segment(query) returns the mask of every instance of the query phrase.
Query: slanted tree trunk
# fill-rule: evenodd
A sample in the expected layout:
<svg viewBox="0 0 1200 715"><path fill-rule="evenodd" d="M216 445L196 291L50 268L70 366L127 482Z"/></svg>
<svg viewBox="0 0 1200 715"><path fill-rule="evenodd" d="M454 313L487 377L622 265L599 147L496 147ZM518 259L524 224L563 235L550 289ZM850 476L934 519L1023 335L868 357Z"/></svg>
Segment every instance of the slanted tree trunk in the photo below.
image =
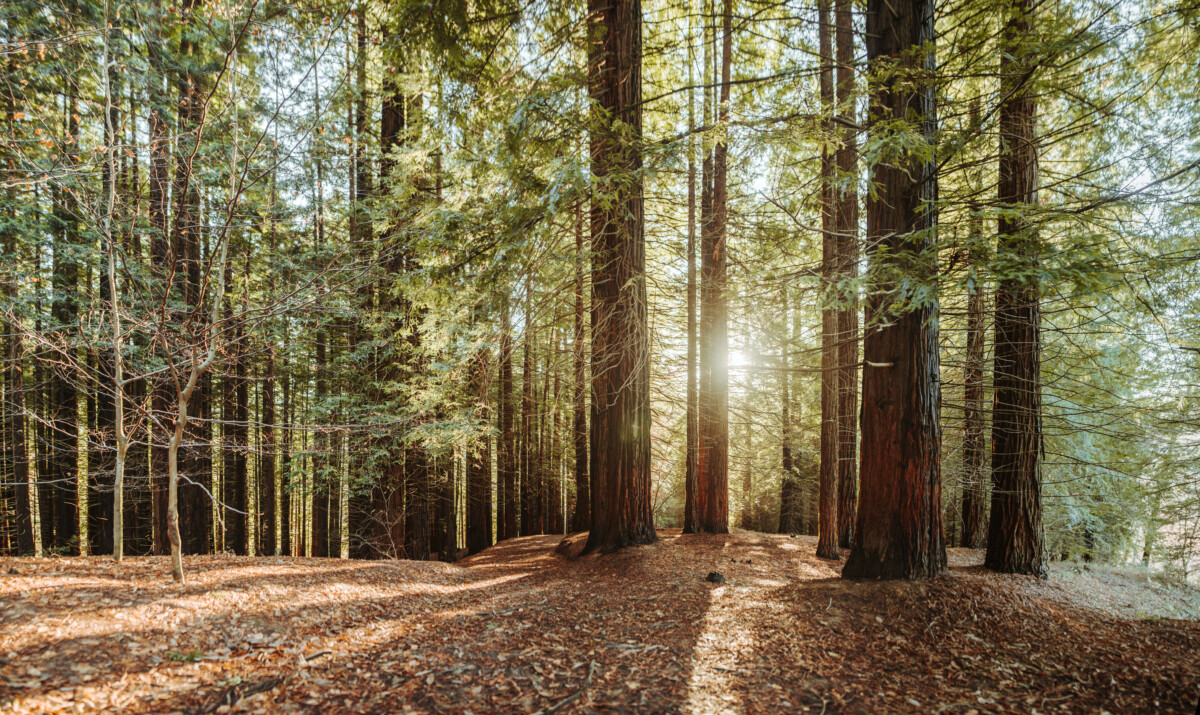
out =
<svg viewBox="0 0 1200 715"><path fill-rule="evenodd" d="M838 276L847 288L839 293L838 320L838 400L839 444L838 511L839 547L852 548L857 507L858 397L859 354L858 347L858 296L854 283L857 278L859 254L858 241L857 146L855 96L853 17L851 0L835 0L836 29L837 95L841 142L836 153L837 182L834 198L838 249Z"/></svg>
<svg viewBox="0 0 1200 715"><path fill-rule="evenodd" d="M592 200L591 233L593 244L592 300L593 309L592 356L593 455L592 526L585 550L607 552L627 546L652 542L656 539L650 497L649 337L646 299L641 140L642 119L641 72L642 41L640 0L589 0L588 78L591 102L591 172L597 192L609 197L604 201Z"/></svg>
<svg viewBox="0 0 1200 715"><path fill-rule="evenodd" d="M1029 40L1033 3L1029 0L1015 0L1002 35L1000 130L998 201L1007 210L999 220L998 260L1009 268L1002 274L997 287L995 314L992 499L985 566L1001 572L1045 575L1041 490L1041 459L1042 454L1040 361L1041 357L1039 259L1040 249L1036 232L1027 215L1037 202L1038 160L1035 132L1035 101L1030 79L1036 61Z"/></svg>
<svg viewBox="0 0 1200 715"><path fill-rule="evenodd" d="M935 159L910 153L872 168L873 191L867 201L868 238L872 263L864 351L861 484L855 542L842 576L853 578L918 578L936 576L947 568L942 534L939 401L939 367L936 300L931 297L915 305L899 305L889 298L894 285L889 274L901 269L909 279L931 283L936 277L935 245L937 182ZM877 79L871 97L872 131L884 133L889 123L909 117L926 141L934 141L936 121L933 75L934 0L897 3L887 0L867 0L865 44L872 68L895 67Z"/></svg>
<svg viewBox="0 0 1200 715"><path fill-rule="evenodd" d="M822 232L821 297L822 306L821 401L818 530L817 557L840 560L838 546L839 435L838 398L839 370L837 294L838 242L834 196L835 162L828 147L822 147L820 197ZM818 25L820 61L819 82L822 111L821 127L827 137L832 131L831 115L834 111L833 62L829 0L820 0L818 4Z"/></svg>

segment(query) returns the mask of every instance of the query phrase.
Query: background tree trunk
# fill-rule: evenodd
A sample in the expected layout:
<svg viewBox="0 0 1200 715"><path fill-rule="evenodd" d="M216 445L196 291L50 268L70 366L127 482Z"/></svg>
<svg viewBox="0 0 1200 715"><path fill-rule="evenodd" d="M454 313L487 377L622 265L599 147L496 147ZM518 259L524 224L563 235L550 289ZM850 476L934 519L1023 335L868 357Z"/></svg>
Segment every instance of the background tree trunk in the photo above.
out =
<svg viewBox="0 0 1200 715"><path fill-rule="evenodd" d="M854 47L852 0L835 0L838 115L840 119L841 143L836 153L837 177L835 195L835 210L838 250L838 274L846 289L839 292L838 323L838 398L839 446L838 509L839 547L852 548L857 507L858 401L859 352L858 347L858 294L854 284L857 278L859 254L858 240L857 139L855 101Z"/></svg>
<svg viewBox="0 0 1200 715"><path fill-rule="evenodd" d="M821 288L820 294L822 323L821 358L821 409L817 557L840 560L838 547L839 435L839 346L837 296L838 251L839 245L834 185L836 166L828 148L823 148L821 155L820 203L821 209L822 237ZM832 31L829 0L820 0L818 4L818 27L820 60L819 85L822 108L821 130L828 137L832 132L831 116L834 110Z"/></svg>
<svg viewBox="0 0 1200 715"><path fill-rule="evenodd" d="M999 220L999 261L1011 266L999 281L996 293L992 476L993 480L992 501L985 566L996 571L1045 575L1041 490L1041 384L1040 287L1038 279L1039 247L1036 232L1025 215L1037 202L1038 162L1035 132L1035 102L1029 82L1032 58L1028 44L1033 6L1031 0L1016 0L1002 36L1001 74L1002 100L999 112L1000 142L998 201L1008 210Z"/></svg>

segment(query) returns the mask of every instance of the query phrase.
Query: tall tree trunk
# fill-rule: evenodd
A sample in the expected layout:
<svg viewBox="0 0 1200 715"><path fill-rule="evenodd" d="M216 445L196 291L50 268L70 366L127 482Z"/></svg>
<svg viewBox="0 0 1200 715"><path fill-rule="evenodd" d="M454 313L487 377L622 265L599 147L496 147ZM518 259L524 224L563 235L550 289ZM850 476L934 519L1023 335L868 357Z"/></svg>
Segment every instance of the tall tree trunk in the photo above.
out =
<svg viewBox="0 0 1200 715"><path fill-rule="evenodd" d="M793 443L790 388L791 378L790 357L791 347L791 317L789 307L789 289L786 283L780 289L781 302L782 334L780 342L780 386L782 450L781 459L782 474L781 478L779 532L792 534L801 532L803 528L802 486L799 482L792 449Z"/></svg>
<svg viewBox="0 0 1200 715"><path fill-rule="evenodd" d="M586 412L586 396L585 333L584 322L585 318L583 256L584 248L582 206L582 200L575 203L575 246L573 358L573 430L575 501L571 519L570 532L582 531L590 527L590 511L588 439Z"/></svg>
<svg viewBox="0 0 1200 715"><path fill-rule="evenodd" d="M689 23L688 79L688 202L687 269L687 375L685 421L685 493L683 523L683 533L695 533L699 522L696 499L698 475L698 443L697 386L698 371L697 358L697 337L696 198L694 64L691 41L692 31Z"/></svg>
<svg viewBox="0 0 1200 715"><path fill-rule="evenodd" d="M997 285L995 316L992 499L985 566L1001 572L1045 575L1041 488L1042 433L1041 428L1039 241L1027 214L1037 204L1038 160L1035 132L1035 104L1030 79L1036 60L1029 37L1033 4L1030 0L1015 0L1002 35L1003 51L1001 57L1000 155L998 179L998 201L1006 211L999 220L998 260L1008 267Z"/></svg>
<svg viewBox="0 0 1200 715"><path fill-rule="evenodd" d="M58 368L53 371L52 393L50 477L53 481L53 547L74 554L80 553L78 495L78 436L77 391L72 373L72 355L66 359L60 358ZM69 336L74 330L78 312L78 265L75 251L80 242L78 211L71 192L59 189L54 211L56 238L53 254L54 264L52 276L54 295L51 312L55 330L59 332L61 349L69 353L74 353L73 342ZM73 147L78 147L79 129L74 99L64 98L67 123L66 131Z"/></svg>
<svg viewBox="0 0 1200 715"><path fill-rule="evenodd" d="M641 140L642 119L641 68L642 42L640 0L589 0L590 36L588 55L589 90L593 106L591 121L591 173L598 191L612 199L592 202L591 218L593 249L592 303L593 307L592 356L593 453L592 526L585 549L605 552L631 545L649 543L656 539L650 497L649 337L646 299Z"/></svg>
<svg viewBox="0 0 1200 715"><path fill-rule="evenodd" d="M867 202L868 238L872 262L864 352L861 487L855 542L842 576L853 578L919 578L940 575L947 566L942 534L937 303L932 297L917 305L897 305L888 298L894 289L887 273L902 269L912 280L933 281L936 275L935 243L937 183L936 160L913 153L872 167L873 191ZM926 142L935 141L936 111L933 81L934 0L919 0L898 4L883 0L868 0L866 15L866 48L872 68L895 67L875 81L871 101L872 131L884 132L888 123L913 116Z"/></svg>
<svg viewBox="0 0 1200 715"><path fill-rule="evenodd" d="M985 412L984 391L985 336L984 331L986 299L980 276L985 258L983 227L979 204L972 200L968 228L968 258L969 264L966 349L964 364L964 418L961 547L981 549L985 542L987 527L986 501L988 481L984 427ZM970 107L970 124L973 129L979 127L979 101L973 101ZM982 190L982 170L973 173L973 191Z"/></svg>
<svg viewBox="0 0 1200 715"><path fill-rule="evenodd" d="M512 344L509 300L506 295L503 299L499 375L499 408L500 426L498 438L499 465L498 482L499 499L498 540L508 539L517 536L516 452L513 397Z"/></svg>
<svg viewBox="0 0 1200 715"><path fill-rule="evenodd" d="M695 314L695 276L689 273L690 289L689 300L693 301L692 313L693 325L688 327L697 335L689 334L699 354L693 357L698 363L695 421L695 442L693 474L690 482L685 474L684 533L695 533L701 530L709 496L703 461L705 457L705 438L701 423L709 409L709 396L711 392L711 325L712 312L708 304L709 260L713 222L713 154L705 141L701 165L700 228L700 246L701 256L700 277L699 318ZM705 0L702 14L706 18L701 35L704 50L702 60L704 83L702 121L707 125L714 120L713 108L716 83L713 46L716 31L711 24L712 13L712 0ZM689 271L695 271L694 262L689 267Z"/></svg>
<svg viewBox="0 0 1200 715"><path fill-rule="evenodd" d="M25 405L23 328L17 319L15 312L6 323L5 384L7 399L4 403L4 413L8 416L3 422L7 447L11 457L14 492L15 555L33 555L36 550L30 495L30 475L25 422ZM15 217L17 198L15 187L10 186L5 189L6 201L5 219L0 225L0 243L7 261L17 262L18 238ZM10 92L4 92L5 120L11 137L15 116L14 95ZM3 293L11 305L16 303L19 291L19 283L14 276L4 282ZM5 153L4 164L9 176L16 175L16 161L13 153ZM10 72L16 67L10 58L8 68Z"/></svg>
<svg viewBox="0 0 1200 715"><path fill-rule="evenodd" d="M822 231L821 300L822 305L821 402L819 502L817 556L829 559L840 559L838 542L839 443L840 439L838 409L839 359L837 294L838 250L837 221L834 194L835 165L833 156L827 146L823 146L821 156L820 200ZM820 0L818 4L818 24L820 62L819 81L822 110L821 126L824 136L829 137L832 131L831 116L834 110L832 31L829 0Z"/></svg>
<svg viewBox="0 0 1200 715"><path fill-rule="evenodd" d="M485 435L467 454L466 479L467 518L466 540L469 553L476 554L492 545L492 488L489 440ZM476 351L471 378L470 391L475 403L475 416L482 428L490 422L488 399L490 385L489 372L489 350L482 344Z"/></svg>
<svg viewBox="0 0 1200 715"><path fill-rule="evenodd" d="M531 349L534 338L532 310L532 266L528 266L526 270L525 283L525 291L522 384L520 439L520 535L525 536L538 533L536 526L536 516L539 478L533 472L532 424L533 416L533 374Z"/></svg>
<svg viewBox="0 0 1200 715"><path fill-rule="evenodd" d="M839 445L838 510L839 546L844 549L853 547L857 504L858 400L859 340L858 297L855 282L857 278L859 254L858 239L857 139L855 101L854 42L851 0L835 0L836 28L837 96L841 141L836 154L837 174L835 204L839 277L846 288L839 295L838 322L838 399Z"/></svg>
<svg viewBox="0 0 1200 715"><path fill-rule="evenodd" d="M709 230L702 236L700 354L702 379L700 388L698 418L698 479L701 496L698 504L699 520L698 531L725 534L728 530L728 311L726 290L728 181L727 176L727 138L722 130L714 149L712 164L711 217ZM730 80L732 44L732 0L724 0L718 124L723 127L729 122Z"/></svg>
<svg viewBox="0 0 1200 715"><path fill-rule="evenodd" d="M372 192L370 161L367 154L369 139L367 99L368 91L366 68L368 45L366 20L367 8L364 4L356 14L356 42L355 73L356 93L354 105L354 150L353 193L355 204L350 216L351 225L350 232L355 245L355 251L364 265L369 265L373 258L373 232L368 202ZM351 558L369 558L379 554L371 545L372 522L371 487L362 483L367 460L360 449L352 452L350 492L348 512ZM371 313L374 299L373 282L365 280L357 295L361 314L365 316ZM362 345L368 341L367 327L361 319L353 324L351 350L363 350Z"/></svg>
<svg viewBox="0 0 1200 715"><path fill-rule="evenodd" d="M279 446L281 479L279 516L280 524L280 553L289 556L294 555L292 533L291 503L293 482L291 468L291 451L292 437L291 432L285 429ZM288 366L287 350L281 356L282 402L283 424L288 425L293 424L292 417L291 381ZM287 322L285 318L284 324L286 335Z"/></svg>
<svg viewBox="0 0 1200 715"><path fill-rule="evenodd" d="M222 429L224 446L222 471L223 479L221 498L225 505L223 520L225 524L223 548L243 557L249 553L247 512L249 507L245 447L246 416L238 414L245 404L239 404L241 395L245 388L245 366L241 363L244 359L240 338L236 335L231 347L232 361L223 379ZM227 322L231 324L233 315L232 298L227 297L224 308ZM227 284L233 281L232 260L225 267Z"/></svg>
<svg viewBox="0 0 1200 715"><path fill-rule="evenodd" d="M170 141L163 109L167 104L163 91L165 61L156 40L151 39L146 45L151 70L147 87L149 142L149 160L148 208L151 231L151 266L154 277L163 293L170 291L172 251L169 230L169 169ZM150 425L146 428L151 441L150 456L150 483L153 541L152 551L156 555L167 555L170 550L167 531L167 448L168 432ZM151 411L164 422L170 419L170 381L164 377L156 380L152 386ZM156 2L155 11L161 11Z"/></svg>

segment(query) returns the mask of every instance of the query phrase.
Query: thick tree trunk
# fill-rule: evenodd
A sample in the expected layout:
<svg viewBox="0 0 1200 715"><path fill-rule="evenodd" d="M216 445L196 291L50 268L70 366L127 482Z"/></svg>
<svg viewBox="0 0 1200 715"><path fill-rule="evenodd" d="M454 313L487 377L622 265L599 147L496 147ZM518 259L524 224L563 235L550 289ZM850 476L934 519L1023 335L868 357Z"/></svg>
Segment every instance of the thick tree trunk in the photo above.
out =
<svg viewBox="0 0 1200 715"><path fill-rule="evenodd" d="M826 146L821 152L821 171L820 196L822 232L821 299L822 307L821 400L818 530L817 556L829 559L841 559L838 545L839 435L838 399L839 369L837 292L838 244L834 183L836 166L830 150ZM821 122L823 132L827 137L832 131L831 115L834 111L833 62L829 0L819 0L818 7L820 67L819 85L823 116Z"/></svg>
<svg viewBox="0 0 1200 715"><path fill-rule="evenodd" d="M1042 453L1040 361L1041 355L1040 319L1039 248L1036 231L1023 214L1037 204L1038 160L1035 133L1035 102L1029 80L1034 60L1029 44L1031 0L1016 0L1004 29L1001 65L1002 103L999 110L1000 146L998 201L1007 211L999 221L998 260L1012 267L1000 278L996 293L993 431L993 489L985 566L996 571L1045 575L1041 490L1041 459Z"/></svg>
<svg viewBox="0 0 1200 715"><path fill-rule="evenodd" d="M605 201L592 200L591 233L593 244L592 303L593 307L592 358L593 453L592 526L585 550L606 552L656 540L650 497L649 339L646 296L641 142L642 114L641 89L641 0L589 0L589 36L588 67L591 102L591 172L597 191L611 198Z"/></svg>
<svg viewBox="0 0 1200 715"><path fill-rule="evenodd" d="M840 293L838 312L838 407L839 437L838 540L840 548L852 548L857 507L858 398L859 353L858 348L858 296L854 283L857 278L859 254L858 242L857 145L855 101L854 46L851 0L835 0L838 116L841 120L841 143L836 153L837 176L835 204L839 277L849 288Z"/></svg>
<svg viewBox="0 0 1200 715"><path fill-rule="evenodd" d="M916 578L936 576L946 569L946 557L942 534L939 401L940 394L936 302L932 297L917 305L898 305L888 299L893 287L888 273L902 269L910 280L933 281L936 276L935 247L937 180L935 160L912 155L876 165L871 172L874 190L866 203L873 278L867 309L867 328L864 345L861 488L855 543L842 575L852 578ZM913 116L926 140L933 142L936 129L935 93L929 78L933 73L934 0L894 3L887 0L867 0L866 28L868 59L874 67L895 66L872 90L872 127Z"/></svg>

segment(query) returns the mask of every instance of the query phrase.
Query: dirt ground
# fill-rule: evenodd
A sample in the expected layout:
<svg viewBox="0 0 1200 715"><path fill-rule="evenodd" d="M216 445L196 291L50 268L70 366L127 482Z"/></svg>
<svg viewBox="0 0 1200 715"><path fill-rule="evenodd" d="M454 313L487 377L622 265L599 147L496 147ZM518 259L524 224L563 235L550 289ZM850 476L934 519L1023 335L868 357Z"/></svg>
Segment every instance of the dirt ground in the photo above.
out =
<svg viewBox="0 0 1200 715"><path fill-rule="evenodd" d="M1047 582L982 571L979 552L951 549L951 574L928 582L846 582L837 577L839 565L814 558L815 539L737 532L727 536L686 536L664 529L657 544L603 557L566 558L580 543L550 536L514 539L457 564L215 556L186 558L187 585L174 585L166 558L130 558L118 566L103 558L0 559L0 712L449 712L924 713L1195 712L1200 694L1200 603L1193 590L1167 588L1121 570L1061 565ZM710 570L724 574L724 585L705 581Z"/></svg>

